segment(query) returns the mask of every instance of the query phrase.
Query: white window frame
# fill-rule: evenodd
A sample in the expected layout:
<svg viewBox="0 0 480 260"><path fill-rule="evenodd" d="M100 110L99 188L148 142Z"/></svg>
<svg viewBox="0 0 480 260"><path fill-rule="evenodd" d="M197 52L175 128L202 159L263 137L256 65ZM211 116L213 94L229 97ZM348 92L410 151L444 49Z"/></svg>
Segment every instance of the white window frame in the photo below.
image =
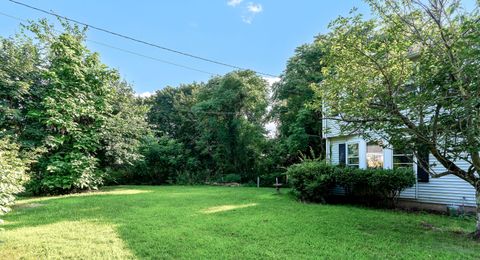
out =
<svg viewBox="0 0 480 260"><path fill-rule="evenodd" d="M383 147L381 142L366 142L366 154L365 152L366 168L369 169L384 169L386 165L385 158L385 147ZM381 149L382 166L379 168L377 168L369 167L368 162L368 156L369 152L368 151L368 146L370 145L375 145L381 147L382 151Z"/></svg>
<svg viewBox="0 0 480 260"><path fill-rule="evenodd" d="M346 160L345 165L349 167L353 167L360 168L360 142L347 142L346 145ZM358 159L358 163L356 164L350 164L349 161L349 145L354 145L356 144L357 146L357 151L358 153L356 157L352 157L352 158L356 158Z"/></svg>

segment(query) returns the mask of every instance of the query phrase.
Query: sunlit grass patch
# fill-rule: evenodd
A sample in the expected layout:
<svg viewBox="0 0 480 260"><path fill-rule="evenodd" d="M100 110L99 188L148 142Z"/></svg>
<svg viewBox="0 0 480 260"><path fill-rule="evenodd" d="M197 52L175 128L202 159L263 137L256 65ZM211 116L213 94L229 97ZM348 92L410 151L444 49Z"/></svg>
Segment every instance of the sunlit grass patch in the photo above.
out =
<svg viewBox="0 0 480 260"><path fill-rule="evenodd" d="M98 223L86 221L65 221L63 222L31 227L25 227L12 230L7 230L0 233L0 259L130 259L134 258L131 252L127 249L122 240L115 231L114 225L110 224Z"/></svg>
<svg viewBox="0 0 480 260"><path fill-rule="evenodd" d="M23 203L19 202L21 203L17 203L16 208L35 208L40 207L45 205L46 204L32 202L30 203Z"/></svg>
<svg viewBox="0 0 480 260"><path fill-rule="evenodd" d="M28 204L33 205L41 205L35 202L47 201L56 199L60 199L72 197L98 196L105 195L132 195L150 192L149 190L137 189L131 189L117 188L119 189L104 190L79 193L65 195L51 196L39 197L35 197L17 200L14 206L19 207L29 207L24 205Z"/></svg>
<svg viewBox="0 0 480 260"><path fill-rule="evenodd" d="M248 204L232 205L226 205L211 207L204 210L202 210L202 213L208 214L220 212L227 211L249 207L255 206L258 204L256 203L252 203Z"/></svg>

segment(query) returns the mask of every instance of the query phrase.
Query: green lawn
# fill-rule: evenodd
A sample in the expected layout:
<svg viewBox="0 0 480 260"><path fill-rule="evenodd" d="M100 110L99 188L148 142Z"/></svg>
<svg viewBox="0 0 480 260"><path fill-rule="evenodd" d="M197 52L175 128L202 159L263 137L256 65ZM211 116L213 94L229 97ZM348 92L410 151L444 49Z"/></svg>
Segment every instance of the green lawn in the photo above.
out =
<svg viewBox="0 0 480 260"><path fill-rule="evenodd" d="M234 187L122 186L105 189L101 192L59 197L21 199L14 211L5 217L5 222L0 233L0 259L10 259L81 258L85 259L142 258L224 259L267 258L297 259L316 258L429 258L460 259L480 257L480 243L469 240L465 234L473 229L475 221L425 214L412 214L347 206L303 204L297 202L286 194L276 195L272 189Z"/></svg>

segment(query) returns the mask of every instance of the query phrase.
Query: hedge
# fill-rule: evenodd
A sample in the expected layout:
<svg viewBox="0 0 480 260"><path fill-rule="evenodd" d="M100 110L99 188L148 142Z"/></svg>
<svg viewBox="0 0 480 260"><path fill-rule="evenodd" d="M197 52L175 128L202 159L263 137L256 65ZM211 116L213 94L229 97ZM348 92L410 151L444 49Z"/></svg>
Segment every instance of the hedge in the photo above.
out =
<svg viewBox="0 0 480 260"><path fill-rule="evenodd" d="M336 186L344 188L346 197L356 202L360 202L368 204L377 204L392 203L394 204L400 193L408 187L412 187L415 183L415 176L412 169L401 168L397 169L363 169L335 166L322 161L307 161L302 163L294 165L288 168L287 173L290 177L292 181L293 191L297 198L303 201L318 202L324 203L331 194L332 189Z"/></svg>

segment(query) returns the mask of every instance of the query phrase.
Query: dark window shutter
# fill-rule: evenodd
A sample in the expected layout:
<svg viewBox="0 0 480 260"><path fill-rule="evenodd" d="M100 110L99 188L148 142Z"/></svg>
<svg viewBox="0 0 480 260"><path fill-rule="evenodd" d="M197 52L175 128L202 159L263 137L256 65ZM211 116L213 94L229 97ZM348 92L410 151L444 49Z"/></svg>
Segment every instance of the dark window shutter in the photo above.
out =
<svg viewBox="0 0 480 260"><path fill-rule="evenodd" d="M427 149L419 149L418 153L417 164L417 178L418 182L429 182L429 172L427 171L429 168L429 153Z"/></svg>
<svg viewBox="0 0 480 260"><path fill-rule="evenodd" d="M343 144L339 144L339 165L345 165L346 163L346 145L344 142Z"/></svg>

